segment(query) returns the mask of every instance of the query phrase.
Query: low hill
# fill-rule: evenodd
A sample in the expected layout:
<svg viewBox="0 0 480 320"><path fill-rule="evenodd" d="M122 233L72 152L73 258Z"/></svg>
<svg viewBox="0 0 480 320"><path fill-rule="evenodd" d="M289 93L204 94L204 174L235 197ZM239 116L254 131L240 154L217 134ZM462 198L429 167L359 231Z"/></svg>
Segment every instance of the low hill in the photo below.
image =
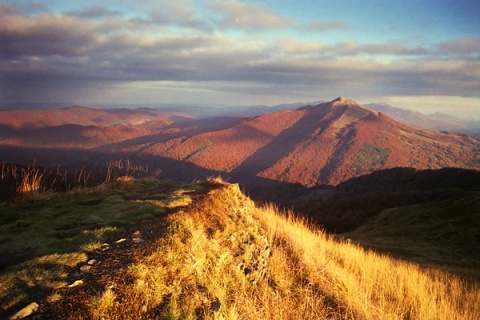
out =
<svg viewBox="0 0 480 320"><path fill-rule="evenodd" d="M403 192L417 190L444 190L453 191L457 190L474 191L480 191L480 170L473 170L458 168L445 168L434 170L419 170L412 168L394 168L392 169L380 170L367 175L350 179L336 186L336 191L348 193L352 195L361 195L378 194L390 192Z"/></svg>
<svg viewBox="0 0 480 320"><path fill-rule="evenodd" d="M158 318L181 319L193 318L208 319L396 319L400 318L429 319L474 319L479 313L478 297L480 290L478 283L465 281L441 268L424 269L412 263L383 256L348 242L337 240L289 213L283 215L270 206L259 207L243 194L238 186L214 178L198 183L181 184L155 180L124 180L90 189L79 189L72 192L41 195L33 201L4 204L0 205L1 232L1 257L6 258L14 252L23 252L23 258L0 272L0 313L3 318L18 319L30 316L52 319L149 319Z"/></svg>
<svg viewBox="0 0 480 320"><path fill-rule="evenodd" d="M412 205L401 206L383 210L363 224L354 231L343 236L359 242L364 246L388 253L427 265L444 265L455 270L468 266L473 269L480 264L480 214L478 208L480 208L480 192L475 191Z"/></svg>
<svg viewBox="0 0 480 320"><path fill-rule="evenodd" d="M323 186L307 188L297 185L277 187L281 194L275 196L275 190L268 188L252 190L252 194L256 200L265 201L270 193L274 195L269 199L287 208L293 208L298 212L307 216L327 231L338 233L351 232L367 224L382 212L392 209L421 205L430 206L432 212L441 208L434 209L438 201L458 203L457 197L462 197L471 193L480 193L480 171L455 168L446 168L435 170L416 170L412 168L393 168L379 171L363 176L350 179L334 187L330 186ZM473 219L469 212L463 212L460 205L458 215L463 214ZM476 217L479 213L474 213ZM474 219L469 222L474 223Z"/></svg>

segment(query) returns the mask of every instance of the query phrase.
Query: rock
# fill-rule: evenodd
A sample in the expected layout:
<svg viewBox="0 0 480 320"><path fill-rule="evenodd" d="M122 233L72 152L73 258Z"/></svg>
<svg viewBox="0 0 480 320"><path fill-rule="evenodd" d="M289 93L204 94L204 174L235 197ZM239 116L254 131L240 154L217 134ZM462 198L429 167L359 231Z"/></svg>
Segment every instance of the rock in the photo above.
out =
<svg viewBox="0 0 480 320"><path fill-rule="evenodd" d="M131 241L133 241L133 243L142 243L146 241L140 238L135 238Z"/></svg>
<svg viewBox="0 0 480 320"><path fill-rule="evenodd" d="M117 239L116 244L119 244L126 241L128 239L124 238L122 238L118 240Z"/></svg>
<svg viewBox="0 0 480 320"><path fill-rule="evenodd" d="M70 288L76 287L78 286L82 286L84 284L83 280L76 280L76 281L69 285L67 286Z"/></svg>
<svg viewBox="0 0 480 320"><path fill-rule="evenodd" d="M29 316L30 315L38 310L39 306L36 302L33 302L28 305L9 318L10 320L17 319L22 319Z"/></svg>
<svg viewBox="0 0 480 320"><path fill-rule="evenodd" d="M110 249L110 245L108 243L105 243L101 244L101 249L102 251L106 251Z"/></svg>
<svg viewBox="0 0 480 320"><path fill-rule="evenodd" d="M265 236L260 236L262 237L257 238L255 243L249 240L239 245L240 252L237 253L237 256L244 256L244 252L250 252L249 257L245 260L241 261L237 266L242 270L249 281L255 284L262 279L268 279L270 275L268 259L271 253L268 241Z"/></svg>
<svg viewBox="0 0 480 320"><path fill-rule="evenodd" d="M137 231L132 234L132 238L140 238L141 236L141 232L139 231Z"/></svg>
<svg viewBox="0 0 480 320"><path fill-rule="evenodd" d="M90 271L91 270L91 266L89 265L84 265L80 267L80 271L83 273L86 273Z"/></svg>
<svg viewBox="0 0 480 320"><path fill-rule="evenodd" d="M218 312L222 304L218 297L215 297L211 304L211 310L214 312Z"/></svg>
<svg viewBox="0 0 480 320"><path fill-rule="evenodd" d="M98 263L98 260L94 259L92 259L88 261L87 264L90 265L94 265Z"/></svg>

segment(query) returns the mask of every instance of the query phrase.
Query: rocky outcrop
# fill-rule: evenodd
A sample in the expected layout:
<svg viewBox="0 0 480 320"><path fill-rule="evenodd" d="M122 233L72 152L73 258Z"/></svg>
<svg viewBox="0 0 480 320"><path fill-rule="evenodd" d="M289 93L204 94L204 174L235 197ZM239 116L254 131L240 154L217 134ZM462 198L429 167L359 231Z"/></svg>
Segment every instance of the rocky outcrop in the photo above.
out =
<svg viewBox="0 0 480 320"><path fill-rule="evenodd" d="M248 256L237 265L242 270L249 281L255 284L262 279L268 279L270 275L268 259L271 253L269 244L267 238L264 236L262 236L258 244L252 241L247 241L239 245L239 251L243 253L238 254L244 256ZM248 252L248 255L245 254Z"/></svg>
<svg viewBox="0 0 480 320"><path fill-rule="evenodd" d="M224 242L226 245L225 250L230 249L233 257L235 258L237 267L242 270L244 274L251 283L255 284L262 279L268 279L270 274L269 267L270 245L259 222L251 216L252 211L256 209L254 203L240 191L238 184L224 184L220 189L214 190L206 200L215 202L217 212L213 213L207 213L210 221L214 223L217 229L223 229L226 236L230 228L232 232ZM222 199L224 203L218 203L218 199Z"/></svg>

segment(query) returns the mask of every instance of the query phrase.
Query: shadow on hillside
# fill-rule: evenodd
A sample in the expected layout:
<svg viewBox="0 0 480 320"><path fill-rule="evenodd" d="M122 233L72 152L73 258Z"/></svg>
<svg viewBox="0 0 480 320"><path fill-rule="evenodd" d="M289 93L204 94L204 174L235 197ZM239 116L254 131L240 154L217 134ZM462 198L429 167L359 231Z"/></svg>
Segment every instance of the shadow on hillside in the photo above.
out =
<svg viewBox="0 0 480 320"><path fill-rule="evenodd" d="M196 135L208 132L212 132L224 130L243 121L243 118L233 118L223 117L221 118L195 119L186 120L163 126L159 126L158 130L163 132L156 133L122 141L99 146L93 149L102 152L111 149L116 149L116 150L133 146L143 145L142 150L158 143L162 143L177 138L189 138ZM155 128L155 123L152 122L144 124L145 127L151 124Z"/></svg>
<svg viewBox="0 0 480 320"><path fill-rule="evenodd" d="M302 118L289 128L284 130L268 144L250 156L232 171L230 176L235 180L245 180L245 177L254 177L259 173L271 167L283 158L290 154L303 140L307 141L314 131L320 127L321 127L320 120L316 117L304 115Z"/></svg>

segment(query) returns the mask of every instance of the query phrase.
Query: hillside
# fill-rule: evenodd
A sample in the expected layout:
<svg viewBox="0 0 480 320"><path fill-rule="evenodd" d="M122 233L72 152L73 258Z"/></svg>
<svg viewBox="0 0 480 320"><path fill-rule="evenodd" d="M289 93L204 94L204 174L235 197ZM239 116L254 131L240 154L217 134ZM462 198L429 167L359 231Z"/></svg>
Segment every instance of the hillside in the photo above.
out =
<svg viewBox="0 0 480 320"><path fill-rule="evenodd" d="M0 303L2 316L16 318L33 311L33 315L50 319L148 319L157 318L180 319L192 318L209 319L389 319L405 318L424 319L476 319L480 311L477 301L480 290L478 284L462 280L438 267L428 270L411 263L382 256L346 241L339 241L289 214L281 214L271 207L258 207L240 191L238 185L228 184L216 178L197 183L181 184L155 180L118 181L91 189L78 190L63 194L45 194L34 201L3 204L0 208L2 223L1 257L8 257L7 251L23 252L23 261L0 271Z"/></svg>
<svg viewBox="0 0 480 320"><path fill-rule="evenodd" d="M64 131L68 131L65 125L90 126L98 126L135 125L142 124L149 121L155 120L172 121L170 120L192 119L189 115L177 112L163 112L152 109L143 108L135 109L99 109L77 106L56 109L24 110L0 110L0 137L5 136L17 131L33 130L45 128L58 127L63 128ZM35 135L43 135L41 131ZM74 137L68 137L72 141ZM70 128L75 128L75 126L70 126Z"/></svg>
<svg viewBox="0 0 480 320"><path fill-rule="evenodd" d="M407 205L383 210L354 231L343 235L368 247L421 263L425 265L442 265L447 266L453 270L460 269L467 267L475 269L480 263L480 215L478 209L480 205L480 192L475 191L412 205Z"/></svg>
<svg viewBox="0 0 480 320"><path fill-rule="evenodd" d="M127 158L164 174L164 178L189 180L203 176L219 175L247 186L276 183L299 183L308 187L324 184L336 185L351 178L367 174L374 171L397 167L410 167L418 169L433 169L447 167L480 168L480 139L463 134L441 132L408 125L398 122L383 114L366 108L349 99L341 97L332 101L313 106L305 106L294 110L280 111L247 118L225 118L193 119L189 121L156 120L136 125L102 126L59 126L40 129L11 136L0 141L0 149L4 151L6 161L24 163L36 159L39 164L51 167L53 159L63 159L62 165L76 166L95 165L115 158ZM56 153L54 158L48 153Z"/></svg>
<svg viewBox="0 0 480 320"><path fill-rule="evenodd" d="M434 211L439 201L459 203L458 199L473 193L480 193L480 170L474 170L455 168L446 168L434 170L418 170L411 168L395 168L377 171L363 176L349 179L335 186L318 186L307 188L299 184L285 184L268 187L262 186L249 188L248 192L253 199L260 203L271 201L283 208L292 208L296 212L305 216L328 232L337 233L353 232L374 220L381 212L404 207L412 209L412 215L417 205L421 205ZM479 212L464 212L466 209L459 205L458 213L451 207L452 214L464 215L469 224L474 225ZM475 243L475 235L471 243Z"/></svg>

